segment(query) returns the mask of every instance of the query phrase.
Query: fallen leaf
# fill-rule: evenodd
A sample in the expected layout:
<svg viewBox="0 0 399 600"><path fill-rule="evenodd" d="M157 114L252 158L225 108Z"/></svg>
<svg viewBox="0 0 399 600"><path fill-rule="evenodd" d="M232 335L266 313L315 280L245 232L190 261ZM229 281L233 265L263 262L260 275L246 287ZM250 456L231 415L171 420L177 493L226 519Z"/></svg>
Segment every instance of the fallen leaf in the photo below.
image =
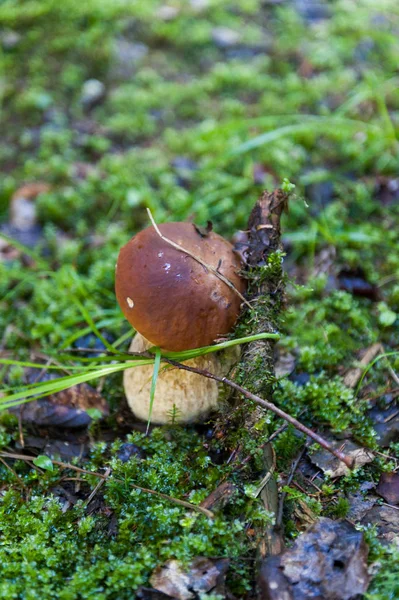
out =
<svg viewBox="0 0 399 600"><path fill-rule="evenodd" d="M375 525L377 530L378 537L381 542L387 544L395 543L399 546L399 510L395 507L380 505L376 505L362 518L361 523L363 525Z"/></svg>
<svg viewBox="0 0 399 600"><path fill-rule="evenodd" d="M207 593L211 591L215 594L219 594L225 598L225 592L224 585L225 575L229 565L229 559L211 559L204 557L197 557L187 567L183 567L179 561L175 560L170 560L161 567L158 567L151 576L150 582L153 587L177 600L189 600L197 597L197 594Z"/></svg>
<svg viewBox="0 0 399 600"><path fill-rule="evenodd" d="M380 343L376 343L371 346L365 351L363 356L356 367L352 368L348 370L344 377L344 384L348 387L355 388L359 381L364 371L364 368L370 364L379 353L383 351L382 347Z"/></svg>
<svg viewBox="0 0 399 600"><path fill-rule="evenodd" d="M397 404L394 403L390 406L382 408L376 406L371 409L368 414L373 424L374 429L377 434L376 440L381 447L385 448L390 446L390 444L399 441L399 410Z"/></svg>
<svg viewBox="0 0 399 600"><path fill-rule="evenodd" d="M357 598L367 590L370 578L367 568L368 547L364 540L363 534L346 522L322 518L297 538L292 547L278 556L265 559L261 566L259 578L259 600L306 600L310 599L337 600L349 600Z"/></svg>
<svg viewBox="0 0 399 600"><path fill-rule="evenodd" d="M36 206L34 201L39 195L47 192L50 190L50 186L46 183L42 182L33 182L22 186L12 196L10 204L10 225L21 231L28 231L33 229L37 225Z"/></svg>
<svg viewBox="0 0 399 600"><path fill-rule="evenodd" d="M388 504L394 505L399 504L399 473L382 473L378 484L376 488L376 493L385 499Z"/></svg>
<svg viewBox="0 0 399 600"><path fill-rule="evenodd" d="M209 510L219 509L228 503L235 494L237 490L236 486L230 482L226 481L222 483L214 490L201 502L200 506Z"/></svg>
<svg viewBox="0 0 399 600"><path fill-rule="evenodd" d="M23 423L35 425L42 427L49 427L54 426L74 429L88 426L92 420L91 416L86 412L89 409L95 409L99 411L102 416L107 416L109 412L108 404L101 394L84 382L62 391L11 409L9 411L18 415ZM45 381L57 378L58 377L44 373L42 376L37 369L29 369L26 373L28 383L33 383L36 381Z"/></svg>
<svg viewBox="0 0 399 600"><path fill-rule="evenodd" d="M326 475L332 478L341 477L350 473L349 468L341 461L326 450L321 448L309 456L311 462L321 469ZM359 446L350 440L343 440L345 441L329 440L335 449L340 449L347 456L353 460L353 468L358 468L373 461L375 455L369 450Z"/></svg>

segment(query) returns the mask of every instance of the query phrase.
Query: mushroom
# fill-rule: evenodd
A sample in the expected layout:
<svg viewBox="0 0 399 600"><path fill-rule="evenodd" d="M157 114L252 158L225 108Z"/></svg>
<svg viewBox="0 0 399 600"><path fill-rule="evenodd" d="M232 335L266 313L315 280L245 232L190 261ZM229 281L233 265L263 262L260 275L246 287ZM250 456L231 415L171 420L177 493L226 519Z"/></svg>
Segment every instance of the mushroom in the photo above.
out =
<svg viewBox="0 0 399 600"><path fill-rule="evenodd" d="M200 229L189 223L176 222L151 226L134 236L120 251L116 268L116 295L122 311L137 333L130 347L131 352L141 352L154 345L168 351L182 351L212 344L216 339L229 334L237 319L247 282L239 274L242 263L229 242L213 232L202 233ZM169 422L172 413L175 422L190 422L203 419L217 404L219 392L217 383L193 373L163 366L158 376L151 420L155 423ZM148 419L152 364L128 369L124 373L124 389L130 407L137 418ZM236 361L238 349L233 349L206 355L190 360L187 364L225 376Z"/></svg>

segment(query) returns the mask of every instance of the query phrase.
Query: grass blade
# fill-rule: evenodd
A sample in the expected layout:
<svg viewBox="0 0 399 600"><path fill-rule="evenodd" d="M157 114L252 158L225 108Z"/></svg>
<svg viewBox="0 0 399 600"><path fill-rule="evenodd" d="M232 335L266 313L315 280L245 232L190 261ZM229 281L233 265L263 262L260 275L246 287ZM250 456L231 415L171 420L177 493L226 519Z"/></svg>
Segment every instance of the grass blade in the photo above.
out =
<svg viewBox="0 0 399 600"><path fill-rule="evenodd" d="M155 347L155 358L151 385L150 396L150 401L148 421L147 425L146 434L148 434L150 424L151 420L153 406L155 394L156 384L158 376L161 359L161 351L159 347Z"/></svg>
<svg viewBox="0 0 399 600"><path fill-rule="evenodd" d="M90 314L83 305L78 299L74 298L75 302L89 326L94 335L100 340L109 351L113 353L117 353L117 351L108 341L101 333L96 326Z"/></svg>
<svg viewBox="0 0 399 600"><path fill-rule="evenodd" d="M229 156L236 156L250 151L287 135L292 135L300 133L326 133L331 132L334 134L343 130L344 127L351 132L361 129L372 130L376 130L375 127L361 121L346 119L342 119L335 117L320 117L308 115L304 123L302 117L300 123L289 124L267 132L257 136L239 145L228 153Z"/></svg>

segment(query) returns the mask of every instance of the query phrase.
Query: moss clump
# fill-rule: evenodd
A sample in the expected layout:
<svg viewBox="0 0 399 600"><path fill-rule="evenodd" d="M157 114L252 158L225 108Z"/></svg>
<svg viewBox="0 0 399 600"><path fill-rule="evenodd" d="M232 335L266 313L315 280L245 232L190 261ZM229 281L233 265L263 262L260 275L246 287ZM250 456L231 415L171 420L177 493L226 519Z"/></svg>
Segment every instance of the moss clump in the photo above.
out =
<svg viewBox="0 0 399 600"><path fill-rule="evenodd" d="M145 584L154 568L172 557L186 563L196 556L226 556L232 560L231 585L241 595L251 584L251 571L247 560L255 543L246 534L246 522L266 525L269 519L260 502L246 497L243 490L239 490L233 500L214 519L130 487L130 482L198 505L229 472L228 467L213 465L201 438L192 430L174 429L154 429L150 438L135 432L128 437L129 442L137 445L147 454L144 460L133 456L127 463L118 459L119 440L109 449L103 444L93 450L93 459L85 468L91 470L106 466L112 467L112 475L106 482L100 494L100 507L92 513L81 499L67 510L63 510L64 498L55 496L61 472L55 467L55 472L39 474L22 462L16 463L15 469L20 479L30 490L29 502L25 497L25 493L11 489L2 496L0 503L2 542L0 553L0 598L61 598L67 600L75 598L131 598L139 586ZM85 489L98 481L95 477L83 475L81 481ZM2 480L11 483L12 474L1 466ZM114 526L110 529L110 515L114 515Z"/></svg>

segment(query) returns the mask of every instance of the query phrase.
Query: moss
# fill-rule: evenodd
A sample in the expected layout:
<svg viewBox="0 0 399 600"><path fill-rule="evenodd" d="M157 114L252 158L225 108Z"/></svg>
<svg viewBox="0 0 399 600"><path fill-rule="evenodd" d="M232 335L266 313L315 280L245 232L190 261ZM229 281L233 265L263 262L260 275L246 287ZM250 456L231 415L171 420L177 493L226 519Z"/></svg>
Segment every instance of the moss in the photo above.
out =
<svg viewBox="0 0 399 600"><path fill-rule="evenodd" d="M90 515L81 500L65 512L61 500L53 495L52 486L59 480L60 472L44 473L32 478L35 473L22 462L15 465L16 472L24 483L31 486L31 498L27 503L20 492L10 490L3 495L0 504L2 538L1 573L3 597L20 597L29 588L28 599L38 594L43 598L90 598L94 596L129 598L138 586L145 583L155 566L172 557L187 562L197 555L226 556L232 559L232 584L240 594L251 583L245 561L255 541L250 542L245 530L246 521L266 524L270 518L258 502L241 496L213 519L130 487L131 483L199 504L228 472L229 468L213 465L200 437L193 431L174 429L154 429L150 438L134 432L128 439L146 451L146 459L131 458L126 464L116 457L120 441L108 450L105 444L96 445L92 452L92 460L85 468L89 470L111 466L113 474L103 486L101 509ZM109 514L116 516L117 534L109 530ZM97 478L83 475L82 480L94 485ZM10 475L2 466L2 481L10 480ZM235 569L242 575L236 578Z"/></svg>

